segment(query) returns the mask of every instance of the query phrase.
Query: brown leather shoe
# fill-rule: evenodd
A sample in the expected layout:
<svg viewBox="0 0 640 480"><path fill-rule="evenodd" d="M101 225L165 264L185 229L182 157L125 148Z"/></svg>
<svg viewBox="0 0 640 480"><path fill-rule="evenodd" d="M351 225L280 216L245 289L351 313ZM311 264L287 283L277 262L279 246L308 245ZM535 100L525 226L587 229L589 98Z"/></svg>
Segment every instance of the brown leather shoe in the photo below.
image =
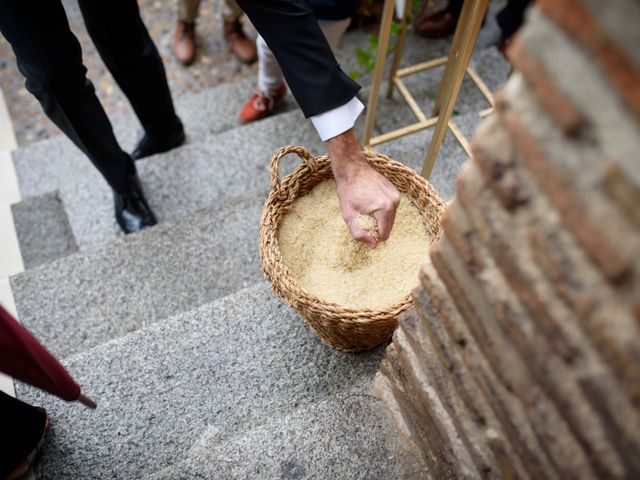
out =
<svg viewBox="0 0 640 480"><path fill-rule="evenodd" d="M444 10L422 18L420 22L416 22L415 28L417 33L428 38L439 38L447 36L454 32L457 24L458 18L454 15Z"/></svg>
<svg viewBox="0 0 640 480"><path fill-rule="evenodd" d="M234 53L241 62L248 63L253 63L257 58L256 42L246 36L239 21L233 22L224 22L224 37Z"/></svg>
<svg viewBox="0 0 640 480"><path fill-rule="evenodd" d="M177 22L173 44L173 51L175 56L183 65L188 66L194 61L196 51L195 36L195 24L180 20Z"/></svg>

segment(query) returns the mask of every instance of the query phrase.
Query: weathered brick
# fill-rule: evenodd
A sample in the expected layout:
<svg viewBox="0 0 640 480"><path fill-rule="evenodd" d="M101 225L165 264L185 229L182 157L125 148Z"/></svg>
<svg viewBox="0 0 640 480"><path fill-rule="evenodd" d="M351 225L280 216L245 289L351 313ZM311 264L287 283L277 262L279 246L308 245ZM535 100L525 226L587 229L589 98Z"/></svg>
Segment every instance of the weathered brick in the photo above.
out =
<svg viewBox="0 0 640 480"><path fill-rule="evenodd" d="M618 164L610 162L603 167L603 183L606 190L611 198L631 224L637 228L640 228L640 188L631 182L629 178Z"/></svg>
<svg viewBox="0 0 640 480"><path fill-rule="evenodd" d="M600 356L606 361L634 403L640 407L640 372L638 368L640 361L640 342L637 336L637 327L631 318L625 318L625 311L616 299L613 291L607 289L606 285L599 286L591 278L579 256L569 254L570 250L563 245L557 232L550 232L537 225L529 231L529 243L533 257L540 269L550 281L551 285L566 304L575 311L580 325L591 340Z"/></svg>
<svg viewBox="0 0 640 480"><path fill-rule="evenodd" d="M591 478L595 477L584 451L572 433L570 427L563 419L556 405L548 399L535 381L519 353L515 352L512 342L499 327L499 321L492 306L488 301L485 293L464 270L452 249L443 237L432 249L432 261L437 271L473 333L474 339L498 376L507 379L508 384L512 385L514 393L524 400L531 416L540 419L538 433L545 442L553 441L553 449L548 452L553 457L556 467L567 474L579 472L580 478ZM454 282L447 282L446 274L450 274ZM460 289L456 295L452 292L456 289Z"/></svg>
<svg viewBox="0 0 640 480"><path fill-rule="evenodd" d="M425 375L422 367L422 363L416 356L403 330L395 330L394 341L399 360L399 366L409 384L404 387L408 393L408 398L415 407L416 412L428 412L419 426L422 431L422 435L432 444L437 443L439 462L438 461L439 471L434 472L438 478L481 478L480 473L477 469L469 453L454 424L455 420L451 417Z"/></svg>
<svg viewBox="0 0 640 480"><path fill-rule="evenodd" d="M565 96L555 85L541 62L529 55L519 38L517 35L508 50L508 56L514 68L522 73L525 79L539 101L560 128L567 133L572 135L577 133L580 128L585 125L586 120L570 99Z"/></svg>
<svg viewBox="0 0 640 480"><path fill-rule="evenodd" d="M504 106L499 110L524 163L561 215L581 246L608 279L614 282L621 282L627 279L633 267L628 260L620 256L617 251L613 248L593 222L572 190L570 185L566 184L534 140L523 128L513 112Z"/></svg>
<svg viewBox="0 0 640 480"><path fill-rule="evenodd" d="M435 308L431 305L424 290L420 287L413 292L419 318L415 324L415 329L409 329L404 322L400 322L399 328L403 328L413 347L423 362L423 366L429 375L430 382L434 387L453 420L457 430L483 478L531 478L522 464L520 456L514 454L508 439L490 408L484 400L482 392L469 376L456 351L456 347L446 335Z"/></svg>
<svg viewBox="0 0 640 480"><path fill-rule="evenodd" d="M451 419L434 405L424 391L418 387L417 380L402 358L402 354L398 346L395 342L392 349L387 350L388 367L385 373L397 390L403 393L397 397L404 414L407 418L413 434L413 438L423 454L423 458L433 476L438 479L473 478L468 471L461 470L459 461L452 457L451 444L446 432L447 424L451 425Z"/></svg>
<svg viewBox="0 0 640 480"><path fill-rule="evenodd" d="M479 194L473 197L466 191L466 176L458 179L458 199L469 215L479 232L483 232L481 239L488 247L493 257L503 272L509 284L532 315L537 319L540 326L558 353L567 361L571 361L579 354L566 337L548 311L544 302L532 287L532 281L518 267L511 247L508 241L499 234L499 230L492 219L493 206L480 208L478 201Z"/></svg>
<svg viewBox="0 0 640 480"><path fill-rule="evenodd" d="M491 366L506 388L514 392L527 403L532 402L535 396L532 391L532 385L527 380L527 369L510 344L504 342L502 337L497 330L497 323L491 306L473 278L460 262L455 252L444 237L431 247L431 260L440 277L446 286L450 295L472 333L477 344Z"/></svg>
<svg viewBox="0 0 640 480"><path fill-rule="evenodd" d="M566 31L592 52L604 72L628 104L632 108L636 115L640 116L640 91L637 87L640 83L640 74L625 52L618 47L600 27L596 19L586 7L578 0L566 0L562 1L550 0L539 0L536 4L544 13L556 22Z"/></svg>
<svg viewBox="0 0 640 480"><path fill-rule="evenodd" d="M620 457L608 441L595 412L588 408L586 400L575 379L585 374L585 361L568 364L554 352L548 338L541 333L537 325L537 318L528 315L515 292L508 286L506 280L493 262L487 259L486 270L475 276L493 306L497 320L510 341L515 345L523 360L527 361L528 368L532 381L537 383L563 416L572 435L599 477L619 478L622 473ZM482 252L488 259L492 257L486 247L480 246ZM569 314L563 322L576 322L576 318ZM583 338L582 352L588 351L590 347ZM486 210L486 203L479 202L481 209Z"/></svg>
<svg viewBox="0 0 640 480"><path fill-rule="evenodd" d="M494 193L505 209L512 210L526 203L528 198L527 194L524 190L521 180L513 167L513 159L515 151L506 132L500 122L499 118L495 115L490 117L480 125L471 144L473 156Z"/></svg>
<svg viewBox="0 0 640 480"><path fill-rule="evenodd" d="M474 405L490 425L494 425L494 417L502 428L517 456L526 467L528 473L534 478L559 478L560 471L555 463L546 443L541 442L537 429L541 426L535 422L535 417L530 416L526 406L513 392L506 389L496 377L483 355L479 352L472 335L467 330L465 323L460 316L433 266L428 262L421 271L421 282L428 293L429 301L439 313L438 319L448 335L440 335L440 341L447 345L447 337L454 343L443 352L448 352L458 360L457 376L455 378L460 391L469 391L465 398L469 405ZM478 396L474 389L466 390L475 384L482 394ZM439 330L435 328L430 331L435 336Z"/></svg>
<svg viewBox="0 0 640 480"><path fill-rule="evenodd" d="M454 199L447 206L441 220L445 235L463 260L472 271L482 267L482 258L473 255L472 250L468 248L467 243L466 236L472 227L464 211L460 206L458 202Z"/></svg>
<svg viewBox="0 0 640 480"><path fill-rule="evenodd" d="M424 330L421 320L417 314L404 316L399 322L394 341L402 346L402 338L406 339L415 354L413 358L418 365L414 366L414 370L420 370L426 381L435 391L443 407L451 418L456 431L482 478L490 479L505 478L498 469L497 464L487 444L485 428L479 424L486 420L478 418L477 413L470 410L454 388L452 375L446 364L441 363L439 355L435 351L431 340Z"/></svg>
<svg viewBox="0 0 640 480"><path fill-rule="evenodd" d="M599 377L591 376L580 380L580 385L589 404L597 411L609 440L621 454L621 459L624 465L624 472L619 478L640 478L640 423L639 412L622 397L617 395L617 387L607 374ZM616 405L612 408L611 395L616 395L617 400Z"/></svg>

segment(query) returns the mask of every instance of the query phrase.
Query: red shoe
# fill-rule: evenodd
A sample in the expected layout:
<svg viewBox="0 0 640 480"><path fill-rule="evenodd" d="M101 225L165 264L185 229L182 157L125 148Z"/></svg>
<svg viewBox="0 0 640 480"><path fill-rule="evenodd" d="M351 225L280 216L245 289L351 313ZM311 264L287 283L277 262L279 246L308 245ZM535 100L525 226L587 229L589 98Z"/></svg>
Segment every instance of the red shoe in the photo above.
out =
<svg viewBox="0 0 640 480"><path fill-rule="evenodd" d="M286 95L287 88L284 82L276 90L274 93L263 92L257 89L250 99L246 102L239 115L241 122L248 123L265 118L272 114L276 103Z"/></svg>

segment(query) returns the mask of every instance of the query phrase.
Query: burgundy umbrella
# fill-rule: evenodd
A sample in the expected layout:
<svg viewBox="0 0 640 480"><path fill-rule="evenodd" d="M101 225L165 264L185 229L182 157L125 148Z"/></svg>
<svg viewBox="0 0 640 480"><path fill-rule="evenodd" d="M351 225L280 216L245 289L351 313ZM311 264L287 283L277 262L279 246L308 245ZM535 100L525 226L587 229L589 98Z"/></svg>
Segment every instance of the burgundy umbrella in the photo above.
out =
<svg viewBox="0 0 640 480"><path fill-rule="evenodd" d="M90 408L96 408L95 402L82 394L78 384L54 356L23 326L7 312L4 308L0 305L0 371L5 373L19 380L39 388L68 401L79 401Z"/></svg>

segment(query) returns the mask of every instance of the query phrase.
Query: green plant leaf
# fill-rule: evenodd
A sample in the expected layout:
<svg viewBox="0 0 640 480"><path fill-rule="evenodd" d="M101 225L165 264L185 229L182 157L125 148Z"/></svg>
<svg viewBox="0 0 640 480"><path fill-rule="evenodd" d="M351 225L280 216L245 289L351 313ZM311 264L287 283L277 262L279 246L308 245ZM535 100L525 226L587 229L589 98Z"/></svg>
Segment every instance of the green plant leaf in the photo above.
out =
<svg viewBox="0 0 640 480"><path fill-rule="evenodd" d="M375 35L371 34L367 36L369 37L368 38L370 50L375 51L377 50L378 46L378 35Z"/></svg>
<svg viewBox="0 0 640 480"><path fill-rule="evenodd" d="M375 60L371 55L367 62L366 66L367 72L371 72L373 69L375 65Z"/></svg>
<svg viewBox="0 0 640 480"><path fill-rule="evenodd" d="M391 25L391 36L393 37L397 36L400 30L400 24L397 22L393 21Z"/></svg>
<svg viewBox="0 0 640 480"><path fill-rule="evenodd" d="M347 75L353 80L357 80L359 79L361 75L360 72L356 71L352 71Z"/></svg>
<svg viewBox="0 0 640 480"><path fill-rule="evenodd" d="M365 67L367 67L368 64L372 58L370 52L365 50L361 48L356 48L356 53L357 59L359 64Z"/></svg>

